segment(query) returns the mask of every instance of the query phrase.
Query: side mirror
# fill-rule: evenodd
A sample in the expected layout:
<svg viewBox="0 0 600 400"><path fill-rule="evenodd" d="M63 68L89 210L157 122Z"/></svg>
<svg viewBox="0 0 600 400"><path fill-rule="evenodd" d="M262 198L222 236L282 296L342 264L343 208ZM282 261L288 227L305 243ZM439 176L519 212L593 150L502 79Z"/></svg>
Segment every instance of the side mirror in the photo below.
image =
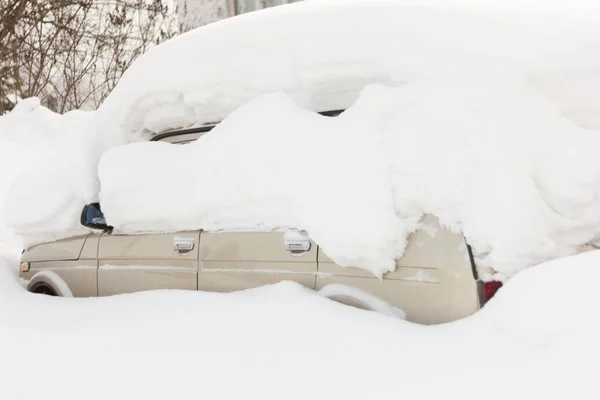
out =
<svg viewBox="0 0 600 400"><path fill-rule="evenodd" d="M110 228L107 224L104 216L101 210L99 203L94 203L87 205L83 208L80 221L81 225L92 229L105 230L109 230Z"/></svg>

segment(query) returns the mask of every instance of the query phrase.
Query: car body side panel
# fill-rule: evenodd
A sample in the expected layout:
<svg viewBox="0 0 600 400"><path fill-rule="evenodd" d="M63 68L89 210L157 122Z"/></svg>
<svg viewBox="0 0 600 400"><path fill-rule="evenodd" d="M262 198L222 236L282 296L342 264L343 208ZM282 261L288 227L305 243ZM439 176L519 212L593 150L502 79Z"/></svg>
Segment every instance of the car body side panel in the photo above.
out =
<svg viewBox="0 0 600 400"><path fill-rule="evenodd" d="M30 248L22 255L21 260L23 262L35 262L56 261L75 260L79 259L83 247L86 241L87 235L83 236L80 236L37 245Z"/></svg>
<svg viewBox="0 0 600 400"><path fill-rule="evenodd" d="M74 297L95 297L97 294L97 260L73 260L71 261L58 261L36 262L30 263L30 270L25 273L21 273L22 278L28 280L32 278L37 272L45 270L53 271L61 277L69 287Z"/></svg>
<svg viewBox="0 0 600 400"><path fill-rule="evenodd" d="M398 308L402 309L406 313L408 321L425 324L435 324L453 321L470 315L478 310L477 287L475 280L458 280L451 276L442 277L441 283L413 282L401 280L387 279L334 275L318 275L316 281L316 289L320 289L328 284L337 283L348 285L370 293Z"/></svg>
<svg viewBox="0 0 600 400"><path fill-rule="evenodd" d="M397 263L397 269L379 280L363 269L339 267L313 243L308 251L293 256L285 247L284 234L279 232L212 233L188 232L126 236L99 233L37 246L25 252L22 259L30 263L30 271L20 275L28 280L38 271L45 269L54 271L68 284L75 297L115 294L157 289L184 289L226 292L246 289L285 280L293 280L307 287L319 289L330 283L343 283L371 293L404 310L411 321L423 323L440 323L464 317L478 310L477 286L472 271L463 237L442 228L434 217L428 216L424 222L425 228L411 235L405 254ZM194 245L190 251L180 253L173 246L179 239L192 240ZM54 262L51 258L64 258Z"/></svg>
<svg viewBox="0 0 600 400"><path fill-rule="evenodd" d="M99 261L98 278L98 295L103 296L147 290L164 289L197 289L199 232L178 232L170 234L156 234L134 235L129 236L105 234L101 236L98 254ZM183 239L193 241L193 249L189 251L180 253L174 247L175 242Z"/></svg>
<svg viewBox="0 0 600 400"><path fill-rule="evenodd" d="M49 243L41 244L33 247L24 252L21 258L22 262L30 262L30 270L20 275L23 279L30 280L38 271L49 270L59 275L69 287L75 297L92 297L97 296L97 254L99 234L90 234L90 235L71 238Z"/></svg>
<svg viewBox="0 0 600 400"><path fill-rule="evenodd" d="M153 259L160 260L198 260L199 236L199 232L178 232L173 233L130 235L121 235L105 234L101 236L98 254L99 259L104 260L149 260ZM174 241L178 238L184 238L193 240L194 246L192 250L184 254L179 254L174 248Z"/></svg>
<svg viewBox="0 0 600 400"><path fill-rule="evenodd" d="M201 261L201 266L198 277L198 289L205 291L228 292L239 290L243 290L264 285L273 284L285 280L294 281L310 288L315 288L315 281L316 263L306 262L295 262L291 263L279 262L211 261Z"/></svg>
<svg viewBox="0 0 600 400"><path fill-rule="evenodd" d="M410 235L406 248L402 257L397 260L396 270L386 274L385 277L391 279L401 279L405 276L404 267L416 268L422 270L436 270L442 268L456 270L461 273L465 272L473 278L469 256L465 240L461 234L456 234L440 226L438 219L431 215L426 215L422 222L422 228ZM337 266L320 247L318 257L319 263L324 265L319 267L319 272L327 272L350 276L358 276L373 277L371 273L363 269L357 268L349 268Z"/></svg>
<svg viewBox="0 0 600 400"><path fill-rule="evenodd" d="M312 242L310 250L306 251L302 255L296 256L287 251L284 244L284 234L280 232L228 232L220 233L202 232L202 237L200 249L200 260L221 261L232 261L285 262L289 263L302 262L316 263L317 246Z"/></svg>
<svg viewBox="0 0 600 400"><path fill-rule="evenodd" d="M462 235L453 233L441 226L435 217L427 215L424 219L422 229L410 235L404 255L397 262L396 270L388 273L380 280L363 269L337 266L320 248L318 258L319 262L318 266L319 274L316 281L317 290L330 283L343 283L366 291L375 295L406 312L408 320L426 324L447 322L468 316L479 309L479 301L477 291L477 283L473 275L467 248Z"/></svg>
<svg viewBox="0 0 600 400"><path fill-rule="evenodd" d="M87 237L83 247L81 251L79 259L82 260L97 260L98 254L98 250L100 237L105 233L99 232L90 235Z"/></svg>
<svg viewBox="0 0 600 400"><path fill-rule="evenodd" d="M200 251L200 270L198 276L198 290L227 292L246 289L279 282L285 280L292 280L310 288L314 288L317 269L317 245L312 244L310 250L295 256L285 249L283 234L278 232L260 233L214 233L202 232Z"/></svg>
<svg viewBox="0 0 600 400"><path fill-rule="evenodd" d="M167 289L197 290L197 281L198 265L197 261L177 260L145 260L141 261L121 260L101 260L98 270L98 296L104 296L150 290Z"/></svg>

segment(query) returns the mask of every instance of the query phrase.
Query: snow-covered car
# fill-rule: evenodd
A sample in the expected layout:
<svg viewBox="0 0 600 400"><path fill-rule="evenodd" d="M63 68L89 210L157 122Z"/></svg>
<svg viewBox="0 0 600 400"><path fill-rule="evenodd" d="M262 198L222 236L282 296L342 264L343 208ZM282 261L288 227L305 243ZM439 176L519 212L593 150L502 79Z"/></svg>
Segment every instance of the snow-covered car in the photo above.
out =
<svg viewBox="0 0 600 400"><path fill-rule="evenodd" d="M152 289L238 290L291 279L344 302L367 307L363 294L371 294L405 312L408 320L425 323L451 322L481 308L503 280L542 262L574 254L600 237L597 158L600 147L597 99L597 23L584 17L566 40L553 17L540 24L515 24L511 12L454 12L454 7L407 7L397 0L322 4L306 2L228 20L181 35L149 51L134 62L99 109L74 124L62 117L61 128L68 132L59 149L13 184L4 204L6 223L25 243L21 269L30 291L67 296L99 296ZM317 111L345 109L336 119L317 115Z"/></svg>
<svg viewBox="0 0 600 400"><path fill-rule="evenodd" d="M380 279L364 269L339 266L304 232L221 232L193 231L131 235L112 234L112 227L107 226L99 204L89 204L82 211L81 224L99 232L33 246L22 253L20 274L31 292L61 296L92 297L159 289L181 289L222 292L237 291L287 280L295 281L311 289L336 288L340 284L358 291L327 290L326 296L343 303L367 309L373 308L371 303L355 293L365 293L405 312L408 320L428 324L448 322L470 315L481 307L500 286L499 282L484 282L480 280L470 249L463 236L441 227L436 217L425 215L421 230L411 234L405 254L397 260L397 268ZM162 133L153 137L152 141L186 144L194 141L215 126L196 128ZM333 111L321 114L336 116L339 112Z"/></svg>

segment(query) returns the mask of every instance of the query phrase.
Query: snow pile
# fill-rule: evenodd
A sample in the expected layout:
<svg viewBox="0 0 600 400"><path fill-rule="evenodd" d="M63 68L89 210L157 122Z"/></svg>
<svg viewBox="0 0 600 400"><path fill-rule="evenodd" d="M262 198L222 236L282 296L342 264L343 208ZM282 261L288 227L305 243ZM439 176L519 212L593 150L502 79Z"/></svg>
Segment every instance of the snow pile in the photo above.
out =
<svg viewBox="0 0 600 400"><path fill-rule="evenodd" d="M19 101L11 112L5 115L0 118L0 134L3 140L7 140L24 142L30 142L40 140L49 141L57 135L57 126L60 122L61 116L42 106L38 97L33 97Z"/></svg>
<svg viewBox="0 0 600 400"><path fill-rule="evenodd" d="M526 266L571 253L598 235L598 168L593 158L599 148L595 135L585 129L600 131L600 24L600 8L589 2L552 3L550 7L516 5L513 9L497 2L455 1L374 0L359 2L301 2L215 23L176 38L153 49L134 63L95 116L69 126L71 132L86 132L70 142L53 161L31 172L15 185L6 203L7 222L31 244L82 233L78 218L82 206L101 197L109 222L125 233L187 229L305 229L339 264L361 266L379 275L394 268L394 259L402 253L406 237L424 211L436 214L451 228L463 231L478 253L478 262L510 275ZM199 142L183 149L155 143L118 147L123 144L143 140L162 130L221 121L225 122ZM350 107L346 115L334 121L305 112ZM106 154L98 173L98 163L105 151L117 147Z"/></svg>
<svg viewBox="0 0 600 400"><path fill-rule="evenodd" d="M22 101L7 115L0 117L0 168L6 172L0 175L0 204L4 203L4 212L0 219L0 225L8 224L14 232L25 238L25 245L53 240L86 232L82 227L75 225L84 203L82 194L93 182L85 183L96 168L89 161L87 148L90 144L89 126L94 114L90 112L74 111L61 115L53 112L42 106L37 98L30 98Z"/></svg>
<svg viewBox="0 0 600 400"><path fill-rule="evenodd" d="M418 79L434 77L509 74L532 77L542 75L569 85L571 81L563 76L563 72L599 68L600 26L600 7L592 1L554 2L548 8L547 1L533 2L501 1L389 0L335 2L317 1L296 3L221 21L184 34L150 50L133 64L99 110L104 120L103 135L151 132L219 121L250 100L272 91L284 91L307 109L319 111L350 106L366 84L400 85ZM593 87L582 87L585 93L596 93L600 86L597 79Z"/></svg>
<svg viewBox="0 0 600 400"><path fill-rule="evenodd" d="M31 98L19 102L12 112L0 118L0 204L4 203L11 184L25 171L43 159L52 148L55 135L54 125L60 117L40 105L38 98ZM0 213L0 254L15 260L18 257L22 244L20 239L6 225L4 213ZM5 213L10 217L11 212Z"/></svg>
<svg viewBox="0 0 600 400"><path fill-rule="evenodd" d="M572 254L582 245L592 241L600 234L600 136L598 132L581 129L562 115L557 105L526 82L498 78L493 81L471 79L432 81L412 84L399 88L371 87L366 90L356 104L339 118L366 120L381 127L388 161L391 167L396 211L403 216L425 213L437 215L443 224L464 233L476 253L478 266L488 266L509 276L525 267L547 260Z"/></svg>
<svg viewBox="0 0 600 400"><path fill-rule="evenodd" d="M395 268L395 260L403 253L407 229L414 229L414 225L407 227L395 217L386 165L381 160L382 149L378 141L373 139L373 127L367 122L343 121L321 116L299 108L283 94L273 94L256 100L241 108L213 130L194 143L184 146L150 142L133 144L111 150L100 160L99 175L102 189L100 199L107 221L120 233L134 233L151 231L216 230L271 230L294 228L308 231L313 239L342 265L359 265L379 275Z"/></svg>
<svg viewBox="0 0 600 400"><path fill-rule="evenodd" d="M221 399L397 399L403 397L424 400L443 399L456 400L495 399L569 398L597 400L600 396L597 379L600 374L600 326L597 315L596 281L600 280L600 253L594 252L528 270L511 280L482 311L467 319L450 324L427 327L340 305L296 284L284 283L248 291L228 294L176 291L149 292L103 298L83 299L53 298L26 293L0 264L0 397L4 399L43 399L55 400L88 399Z"/></svg>
<svg viewBox="0 0 600 400"><path fill-rule="evenodd" d="M548 262L522 272L516 277L510 280L484 308L472 317L478 323L485 323L498 330L507 332L511 331L515 336L535 340L540 340L546 344L556 341L561 342L573 334L584 340L599 328L599 319L590 316L595 314L590 310L598 307L598 300L588 297L594 291L592 287L599 273L598 262L600 258L600 251L595 251ZM595 363L600 368L600 360ZM574 277L585 277L582 279L574 279Z"/></svg>
<svg viewBox="0 0 600 400"><path fill-rule="evenodd" d="M242 107L199 141L183 147L151 142L125 146L109 151L100 162L101 202L108 221L120 233L205 229L211 231L304 229L340 265L361 267L379 276L395 268L395 259L403 253L406 238L424 213L437 215L445 226L464 233L476 252L478 265L491 267L507 276L542 261L573 254L578 248L600 236L600 134L582 129L561 115L556 104L520 80L498 79L492 82L471 79L426 81L396 88L369 86L354 105L338 118L327 118L301 109L283 94L267 95Z"/></svg>

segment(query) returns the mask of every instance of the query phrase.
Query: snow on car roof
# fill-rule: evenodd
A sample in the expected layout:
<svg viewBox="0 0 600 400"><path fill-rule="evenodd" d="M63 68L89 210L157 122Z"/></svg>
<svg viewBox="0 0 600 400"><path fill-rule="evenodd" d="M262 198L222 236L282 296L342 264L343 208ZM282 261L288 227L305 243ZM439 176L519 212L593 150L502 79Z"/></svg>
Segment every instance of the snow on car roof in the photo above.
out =
<svg viewBox="0 0 600 400"><path fill-rule="evenodd" d="M600 65L598 28L593 15L600 16L597 7L569 3L568 11L569 19L563 18L565 9L551 3L545 9L520 7L513 1L514 10L497 2L395 1L371 0L336 2L308 1L270 9L217 22L179 36L154 48L134 62L99 111L106 119L105 132L158 132L221 120L238 107L255 97L274 91L284 91L305 108L317 111L350 107L366 84L400 85L419 79L460 74L465 76L494 72L511 73L541 78L545 74Z"/></svg>

